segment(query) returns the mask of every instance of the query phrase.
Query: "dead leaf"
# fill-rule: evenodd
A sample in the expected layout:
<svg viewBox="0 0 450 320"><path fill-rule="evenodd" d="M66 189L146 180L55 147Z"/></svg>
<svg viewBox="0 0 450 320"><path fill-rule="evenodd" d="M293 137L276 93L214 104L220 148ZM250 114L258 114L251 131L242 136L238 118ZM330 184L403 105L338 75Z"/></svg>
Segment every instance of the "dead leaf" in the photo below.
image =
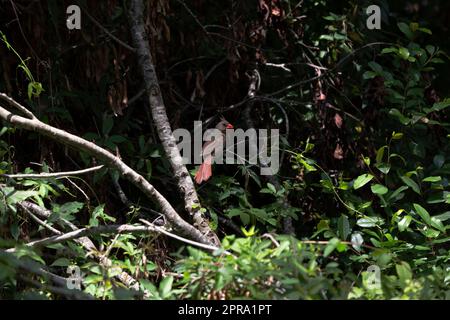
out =
<svg viewBox="0 0 450 320"><path fill-rule="evenodd" d="M280 16L281 14L281 10L278 8L276 7L271 9L273 10L271 11L272 15L276 16Z"/></svg>
<svg viewBox="0 0 450 320"><path fill-rule="evenodd" d="M340 129L342 127L343 123L343 119L337 112L334 117L334 122L336 126Z"/></svg>
<svg viewBox="0 0 450 320"><path fill-rule="evenodd" d="M344 157L344 153L342 148L339 143L336 146L336 147L334 151L333 156L335 159L342 160Z"/></svg>

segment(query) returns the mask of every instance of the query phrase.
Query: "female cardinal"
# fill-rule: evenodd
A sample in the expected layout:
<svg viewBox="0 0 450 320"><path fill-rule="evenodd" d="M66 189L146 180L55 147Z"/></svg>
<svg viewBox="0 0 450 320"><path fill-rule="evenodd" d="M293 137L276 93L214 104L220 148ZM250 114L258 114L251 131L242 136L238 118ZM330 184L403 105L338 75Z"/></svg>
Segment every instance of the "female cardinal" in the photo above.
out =
<svg viewBox="0 0 450 320"><path fill-rule="evenodd" d="M226 129L233 129L233 125L232 125L226 120L223 117L222 120L217 124L215 128L221 132L221 135L217 137L212 141L208 141L204 144L202 148L203 162L200 166L195 176L195 180L197 184L201 184L203 182L208 180L212 175L212 166L213 152L217 146L224 146L223 140L224 142L225 133Z"/></svg>

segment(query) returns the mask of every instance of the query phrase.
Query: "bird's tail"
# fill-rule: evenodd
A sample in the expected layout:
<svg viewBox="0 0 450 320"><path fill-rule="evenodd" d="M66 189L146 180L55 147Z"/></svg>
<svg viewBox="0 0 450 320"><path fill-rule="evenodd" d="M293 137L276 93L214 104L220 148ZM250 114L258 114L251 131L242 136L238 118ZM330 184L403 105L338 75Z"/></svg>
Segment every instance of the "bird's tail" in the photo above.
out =
<svg viewBox="0 0 450 320"><path fill-rule="evenodd" d="M200 166L195 176L195 180L197 184L201 184L203 182L208 180L212 175L212 164L208 162L204 161Z"/></svg>

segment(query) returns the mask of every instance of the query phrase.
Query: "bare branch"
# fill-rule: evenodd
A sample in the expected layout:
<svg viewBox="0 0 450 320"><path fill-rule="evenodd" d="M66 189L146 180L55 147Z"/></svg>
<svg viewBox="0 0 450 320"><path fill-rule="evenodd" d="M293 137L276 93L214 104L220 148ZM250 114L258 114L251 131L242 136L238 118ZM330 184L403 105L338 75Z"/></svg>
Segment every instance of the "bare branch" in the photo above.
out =
<svg viewBox="0 0 450 320"><path fill-rule="evenodd" d="M139 174L128 166L119 158L110 152L89 141L60 129L55 128L40 121L31 114L33 118L29 119L12 113L4 108L0 106L0 118L14 126L25 129L34 131L51 138L63 144L78 150L86 152L103 162L108 166L117 170L121 176L127 179L144 193L148 197L157 203L161 208L162 213L167 217L168 221L184 235L196 241L208 244L210 242L201 232L181 218L167 200L146 180ZM11 98L4 94L0 93L0 99L7 101L10 105L21 106ZM22 105L21 108L26 109Z"/></svg>
<svg viewBox="0 0 450 320"><path fill-rule="evenodd" d="M287 68L285 63L276 64L274 63L270 63L268 62L263 65L268 66L269 66L277 68L280 68L288 72L292 72L293 71L288 68Z"/></svg>
<svg viewBox="0 0 450 320"><path fill-rule="evenodd" d="M93 235L104 234L143 233L156 232L161 233L188 244L212 251L220 250L220 247L212 246L197 242L178 236L143 219L139 219L147 226L137 225L129 225L125 224L121 225L107 225L94 227L84 228L65 233L59 234L42 239L37 240L26 243L26 246L33 247L39 247L63 242ZM6 252L11 253L16 252L16 248L11 248L6 250ZM224 251L226 255L231 253Z"/></svg>
<svg viewBox="0 0 450 320"><path fill-rule="evenodd" d="M39 247L68 241L83 237L100 234L133 233L146 233L157 230L150 227L144 226L122 225L106 225L102 226L83 228L66 233L60 234L42 239L37 240L26 243L26 246L33 247ZM11 253L16 251L16 248L11 248L6 250L6 251Z"/></svg>
<svg viewBox="0 0 450 320"><path fill-rule="evenodd" d="M178 187L183 196L185 204L185 210L193 217L194 225L201 233L207 237L209 244L220 245L220 241L210 227L208 221L201 213L198 196L194 186L192 178L183 162L176 140L171 129L155 68L149 46L149 41L146 32L143 18L144 6L142 0L132 0L130 6L130 18L131 32L138 60L138 64L141 69L145 86L149 100L152 116L160 139L177 181Z"/></svg>
<svg viewBox="0 0 450 320"><path fill-rule="evenodd" d="M92 253L99 261L101 265L107 268L112 267L112 261L106 257L101 256L93 242L87 237L82 237L73 240L81 245L88 251L88 255ZM31 202L25 201L19 202L19 206L27 212L30 216L34 216L34 214L46 219L51 216L51 212ZM124 270L116 276L124 285L136 291L140 290L139 289L139 284L136 279L135 279L126 272ZM57 221L60 225L67 226L75 231L79 229L73 224L69 220L61 219ZM59 235L63 234L62 232L53 228L49 230Z"/></svg>
<svg viewBox="0 0 450 320"><path fill-rule="evenodd" d="M62 172L50 173L28 174L3 174L0 176L8 177L6 178L23 179L37 179L58 178L63 178L71 176L75 176L92 172L96 171L104 167L105 166L101 165L99 166L93 167L81 170L73 171Z"/></svg>
<svg viewBox="0 0 450 320"><path fill-rule="evenodd" d="M140 219L140 221L147 225L149 227L154 228L155 231L162 233L168 236L178 240L186 243L192 245L205 249L213 251L219 250L222 248L218 247L204 244L200 243L181 237L169 232L166 230L147 221L143 219ZM227 255L231 255L232 254L225 250L222 252Z"/></svg>

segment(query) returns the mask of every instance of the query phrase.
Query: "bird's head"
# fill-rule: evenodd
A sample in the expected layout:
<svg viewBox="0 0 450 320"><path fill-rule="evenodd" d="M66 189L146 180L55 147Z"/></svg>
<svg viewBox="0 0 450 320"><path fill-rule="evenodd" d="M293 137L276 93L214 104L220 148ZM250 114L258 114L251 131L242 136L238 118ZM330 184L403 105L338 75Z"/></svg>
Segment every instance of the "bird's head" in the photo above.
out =
<svg viewBox="0 0 450 320"><path fill-rule="evenodd" d="M222 117L220 122L216 125L216 129L220 130L221 131L225 131L227 129L232 129L234 128L232 124L227 121L227 120Z"/></svg>

